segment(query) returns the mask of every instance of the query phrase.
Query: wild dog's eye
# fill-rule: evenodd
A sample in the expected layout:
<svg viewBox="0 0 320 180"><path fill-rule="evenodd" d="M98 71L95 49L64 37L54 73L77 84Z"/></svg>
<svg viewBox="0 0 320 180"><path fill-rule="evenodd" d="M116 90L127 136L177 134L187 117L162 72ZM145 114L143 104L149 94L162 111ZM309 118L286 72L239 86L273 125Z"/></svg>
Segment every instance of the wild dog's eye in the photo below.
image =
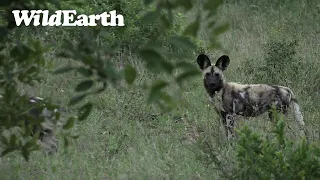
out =
<svg viewBox="0 0 320 180"><path fill-rule="evenodd" d="M206 76L210 76L210 73L206 73Z"/></svg>
<svg viewBox="0 0 320 180"><path fill-rule="evenodd" d="M219 77L220 74L219 73L215 73L215 76L218 77Z"/></svg>

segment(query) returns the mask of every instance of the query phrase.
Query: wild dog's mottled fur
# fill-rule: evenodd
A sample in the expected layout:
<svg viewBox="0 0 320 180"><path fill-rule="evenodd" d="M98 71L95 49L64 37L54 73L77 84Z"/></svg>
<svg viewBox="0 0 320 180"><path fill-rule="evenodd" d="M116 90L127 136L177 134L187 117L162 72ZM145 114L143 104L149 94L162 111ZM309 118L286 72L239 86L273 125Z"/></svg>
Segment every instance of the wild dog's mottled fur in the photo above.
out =
<svg viewBox="0 0 320 180"><path fill-rule="evenodd" d="M52 153L57 151L59 144L58 140L57 140L53 131L54 130L56 125L49 120L56 114L54 113L60 110L56 109L55 108L53 112L45 108L42 111L38 108L36 107L30 110L30 114L36 117L41 116L42 116L46 119L41 124L41 126L37 125L33 125L33 130L30 136L34 136L34 134L39 133L39 140L43 143L40 143L46 150L48 153ZM29 103L32 104L40 103L44 100L40 97L29 97ZM26 124L28 124L28 121L26 121Z"/></svg>
<svg viewBox="0 0 320 180"><path fill-rule="evenodd" d="M228 67L230 61L229 57L225 55L221 56L217 61L215 65L211 65L211 61L208 56L201 54L197 57L197 62L200 68L203 72L203 76L204 86L209 96L210 101L213 102L216 93L221 92L222 109L220 110L227 133L228 139L234 134L233 128L234 124L234 115L240 115L246 117L253 117L261 115L270 109L274 104L278 111L286 114L291 103L293 105L296 119L302 128L304 125L303 117L300 111L300 108L294 95L290 88L282 86L262 84L240 84L226 81L222 72ZM270 120L272 120L272 114L270 111L269 114Z"/></svg>
<svg viewBox="0 0 320 180"><path fill-rule="evenodd" d="M37 117L41 116L45 119L44 120L41 124L42 125L33 125L33 127L30 136L34 136L36 133L40 133L39 134L40 145L45 148L46 151L50 153L58 151L57 150L59 145L57 140L53 132L53 131L55 127L54 122L53 124L51 119L55 114L53 113L60 110L55 108L54 112L51 111L46 108L42 109L37 108L39 107L34 107L29 111L30 115L31 115L37 118ZM37 97L29 97L29 104L34 104L43 102L43 98ZM30 123L29 120L25 120L25 124L27 127ZM0 101L3 97L2 94L1 96L0 94Z"/></svg>

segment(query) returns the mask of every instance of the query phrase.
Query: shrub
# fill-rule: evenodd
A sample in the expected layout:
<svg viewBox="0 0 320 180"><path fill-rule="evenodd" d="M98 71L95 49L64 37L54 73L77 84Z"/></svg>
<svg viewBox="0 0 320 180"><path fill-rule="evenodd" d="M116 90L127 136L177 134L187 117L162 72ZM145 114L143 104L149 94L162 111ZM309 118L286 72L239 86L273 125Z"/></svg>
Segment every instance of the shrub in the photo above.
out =
<svg viewBox="0 0 320 180"><path fill-rule="evenodd" d="M195 152L198 160L208 165L214 164L214 169L218 171L221 177L228 179L320 179L320 147L319 147L307 142L305 138L293 141L288 139L285 132L285 122L282 116L274 111L274 120L272 132L267 132L268 136L253 132L247 125L236 131L238 136L231 146L225 147L221 144L215 145L217 144L207 141L211 138L200 138L195 147L198 148ZM235 154L236 159L227 158L223 155L226 147L233 154ZM218 149L222 149L222 152L218 152ZM223 160L219 159L223 156Z"/></svg>
<svg viewBox="0 0 320 180"><path fill-rule="evenodd" d="M286 138L284 130L285 124L283 119L277 114L274 129L271 133L274 135L268 138L263 138L261 135L254 133L247 127L242 128L239 132L240 138L237 142L237 158L236 160L238 165L237 170L236 179L320 179L320 148L311 144L307 143L305 139L298 141L291 141Z"/></svg>
<svg viewBox="0 0 320 180"><path fill-rule="evenodd" d="M252 59L248 59L244 61L240 69L243 69L243 74L247 77L250 82L258 83L275 84L279 84L292 87L300 76L305 65L300 58L296 56L296 48L299 42L295 40L286 40L271 39L265 44L264 48L265 52L262 62L256 61Z"/></svg>
<svg viewBox="0 0 320 180"><path fill-rule="evenodd" d="M3 21L0 27L0 46L2 51L0 55L0 67L5 70L0 76L0 91L3 98L0 102L7 109L1 113L1 130L7 130L11 128L19 128L28 130L22 122L28 114L23 114L22 119L17 112L17 105L25 103L26 98L20 98L18 85L29 85L34 87L43 80L42 72L51 72L45 54L49 53L50 47L55 49L54 58L68 59L74 62L54 70L55 75L73 71L80 74L82 81L78 82L74 90L77 94L71 98L68 105L74 106L84 102L88 96L94 96L106 92L109 85L118 90L123 89L137 85L143 90L148 92L147 104L157 104L163 111L171 111L178 103L177 98L166 91L168 86L179 85L180 88L188 77L199 75L201 71L192 63L185 61L192 56L198 46L192 40L197 39L199 30L202 25L209 31L208 38L211 49L217 48L217 37L229 28L227 24L220 25L215 23L217 10L223 2L202 1L200 6L191 0L177 1L146 1L136 0L124 3L124 1L105 1L99 0L92 3L83 3L79 6L70 1L43 1L27 0L22 2L16 1L6 1L0 5L5 10L1 15ZM80 27L60 28L50 27L46 28L24 27L16 28L11 9L76 9L80 13L90 14L115 9L126 17L125 23L129 23L128 27L106 28L101 26L91 27ZM146 69L153 74L165 74L167 78L149 82L144 82L142 87L135 83L136 78L140 75L131 63L125 63L125 68L117 68L114 61L121 52L118 47L122 50L128 50L144 62ZM30 152L37 148L29 148L35 144L35 140L29 141L25 144L21 143L29 136L25 132L23 137L17 138L14 133L9 137L0 138L0 142L8 145L3 147L2 156L16 150L22 150L23 156L28 159ZM73 117L68 118L67 122L62 126L65 145L69 145L66 137L77 138L69 132L77 121L86 120L95 105L89 101L78 108L77 118ZM186 13L192 10L195 4L202 9L198 11L196 19L191 22L181 31L178 20L183 16L179 14L182 10ZM173 58L185 59L178 62L171 62ZM204 13L206 21L200 19ZM37 121L33 124L39 125L41 121ZM29 107L22 107L22 112ZM48 29L51 35L46 36ZM19 99L25 100L20 104ZM48 45L44 46L43 41ZM182 72L177 75L177 71Z"/></svg>
<svg viewBox="0 0 320 180"><path fill-rule="evenodd" d="M123 1L119 0L112 1L110 0L100 0L81 4L81 6L72 2L61 2L61 9L76 9L78 14L84 14L88 15L93 14L98 14L104 12L108 12L112 10L116 10L118 14L122 14L124 18L125 27L109 27L100 35L103 37L98 40L103 45L117 45L121 49L136 51L149 40L153 38L157 38L164 41L168 35L179 34L182 30L179 24L181 23L184 17L182 14L174 13L173 17L175 21L172 26L174 26L168 32L162 33L164 29L159 21L155 21L149 24L144 24L139 20L149 9L154 9L154 5L148 8L145 7L142 0ZM17 30L15 30L16 36L22 36L24 39L28 38L30 33L35 33L37 37L41 37L44 41L49 43L56 42L55 48L57 49L61 48L61 44L66 40L71 40L73 41L82 37L79 27L37 27L36 29L33 27L21 27ZM55 8L51 6L53 10ZM167 19L162 21L168 21Z"/></svg>

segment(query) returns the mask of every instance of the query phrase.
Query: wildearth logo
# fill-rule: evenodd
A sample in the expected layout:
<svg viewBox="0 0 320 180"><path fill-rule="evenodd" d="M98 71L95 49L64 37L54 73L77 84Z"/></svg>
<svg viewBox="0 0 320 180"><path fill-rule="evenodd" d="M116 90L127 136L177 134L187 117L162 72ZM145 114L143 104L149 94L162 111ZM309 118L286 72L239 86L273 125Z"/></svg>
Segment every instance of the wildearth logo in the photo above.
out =
<svg viewBox="0 0 320 180"><path fill-rule="evenodd" d="M17 26L20 26L23 21L25 26L29 26L33 19L33 26L40 26L38 25L45 26L97 26L97 21L100 21L102 26L124 26L124 17L120 14L116 14L115 10L109 12L109 13L105 12L101 14L96 15L92 15L86 16L88 15L81 14L77 16L76 10L58 10L53 14L49 16L49 10L14 10L12 11Z"/></svg>

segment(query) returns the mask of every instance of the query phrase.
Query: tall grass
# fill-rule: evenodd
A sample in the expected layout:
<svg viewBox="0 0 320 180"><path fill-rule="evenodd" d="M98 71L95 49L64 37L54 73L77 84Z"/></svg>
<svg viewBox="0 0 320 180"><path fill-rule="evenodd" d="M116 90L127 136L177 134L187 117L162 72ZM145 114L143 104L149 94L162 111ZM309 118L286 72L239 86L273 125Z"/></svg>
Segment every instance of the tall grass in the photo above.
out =
<svg viewBox="0 0 320 180"><path fill-rule="evenodd" d="M145 95L134 87L124 92L117 92L111 88L104 94L91 98L97 107L88 120L78 124L74 131L82 135L64 152L62 148L57 154L47 157L41 152L34 153L27 164L21 157L13 154L1 159L0 164L4 178L11 179L221 179L215 164L207 161L206 153L200 151L196 144L199 140L207 141L224 165L234 167L234 146L227 143L218 118L212 108L208 107L208 100L202 85L202 80L196 78L185 84L183 95L188 105L179 108L170 114L160 114L158 110L145 104ZM221 37L220 41L227 50L231 60L230 67L226 70L225 75L228 80L243 83L256 83L254 78L259 67L266 62L268 50L266 47L272 45L273 40L288 42L296 39L298 43L294 49L295 53L293 58L302 63L298 70L295 78L287 77L288 73L279 74L283 79L292 79L290 83L300 102L305 117L306 125L311 133L311 140L316 141L320 138L319 87L320 67L319 58L320 50L319 46L320 38L319 34L320 20L319 2L315 1L283 1L277 4L278 1L242 1L230 0L221 8L219 16L222 21L230 21L231 29ZM44 74L46 81L35 90L22 86L22 90L34 95L53 97L63 104L67 103L79 76L71 72L68 76L53 76L49 74ZM124 62L131 62L139 69L140 81L152 79L138 59L127 51L123 51L119 56L118 64L121 69ZM259 132L268 132L265 116L259 118L239 119L237 125L247 125ZM289 115L287 124L291 127L287 132L291 138L298 138L298 129L293 119ZM70 63L63 59L55 59L49 54L49 58L53 63L54 67ZM214 52L206 52L214 59L223 54L219 51ZM268 77L267 71L263 81L267 83L271 81L273 77ZM289 66L283 71L294 71ZM247 73L249 67L254 73ZM67 113L75 113L70 108ZM205 31L202 38L205 42Z"/></svg>

